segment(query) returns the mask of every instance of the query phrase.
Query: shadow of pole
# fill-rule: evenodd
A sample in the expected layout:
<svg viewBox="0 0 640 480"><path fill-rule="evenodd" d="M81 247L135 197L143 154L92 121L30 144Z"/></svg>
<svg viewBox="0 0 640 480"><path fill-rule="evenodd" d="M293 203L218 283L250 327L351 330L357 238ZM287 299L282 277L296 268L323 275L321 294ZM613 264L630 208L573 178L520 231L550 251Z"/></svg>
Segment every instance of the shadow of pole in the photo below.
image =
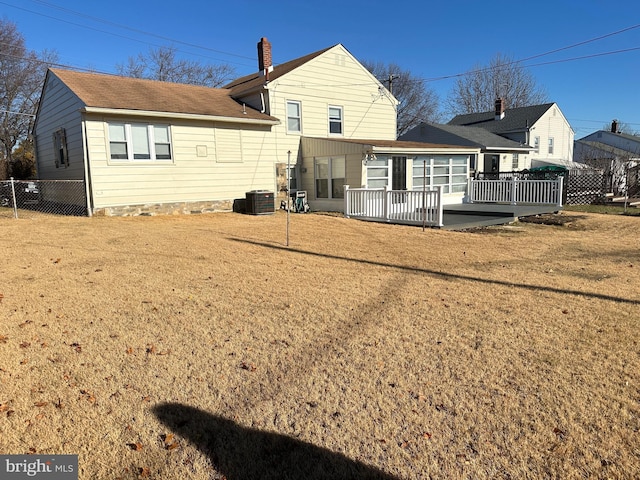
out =
<svg viewBox="0 0 640 480"><path fill-rule="evenodd" d="M379 470L348 458L342 455L287 436L243 427L229 420L190 406L177 403L163 403L153 407L152 411L158 419L175 433L188 440L209 457L216 468L229 480L267 480L271 479L286 480L298 480L343 479L362 480L369 479L394 480L398 479Z"/></svg>
<svg viewBox="0 0 640 480"><path fill-rule="evenodd" d="M640 305L640 300L619 297L593 292L588 292L536 285L530 285L499 280L487 279L482 278L449 273L416 267L412 267L362 259L357 259L335 255L321 253L261 242L244 239L229 237L230 240L283 251L338 260L368 264L374 266L388 267L415 273L422 273L446 279L460 280L499 285L530 290L589 297L603 300L636 305Z"/></svg>

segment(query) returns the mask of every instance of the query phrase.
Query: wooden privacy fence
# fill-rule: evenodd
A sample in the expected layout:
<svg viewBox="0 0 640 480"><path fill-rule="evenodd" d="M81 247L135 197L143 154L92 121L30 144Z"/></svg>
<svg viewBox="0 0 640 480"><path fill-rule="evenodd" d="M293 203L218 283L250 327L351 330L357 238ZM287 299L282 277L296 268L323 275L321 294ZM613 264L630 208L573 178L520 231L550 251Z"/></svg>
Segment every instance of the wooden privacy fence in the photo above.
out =
<svg viewBox="0 0 640 480"><path fill-rule="evenodd" d="M443 227L443 220L442 192L439 186L435 190L416 191L382 189L350 188L347 184L345 188L344 205L344 213L346 217L375 221L404 224Z"/></svg>
<svg viewBox="0 0 640 480"><path fill-rule="evenodd" d="M499 203L515 205L530 204L562 206L563 176L559 176L554 180L524 180L514 177L506 179L469 179L467 192L470 203Z"/></svg>

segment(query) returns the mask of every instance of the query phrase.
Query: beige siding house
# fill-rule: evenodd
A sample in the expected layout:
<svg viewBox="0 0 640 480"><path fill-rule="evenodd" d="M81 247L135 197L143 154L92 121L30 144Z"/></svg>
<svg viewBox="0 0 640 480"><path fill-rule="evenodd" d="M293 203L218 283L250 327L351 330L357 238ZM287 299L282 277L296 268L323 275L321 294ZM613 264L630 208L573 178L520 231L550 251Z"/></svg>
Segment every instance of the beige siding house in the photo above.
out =
<svg viewBox="0 0 640 480"><path fill-rule="evenodd" d="M450 202L461 202L470 161L479 149L411 142L396 142L396 99L340 44L276 66L271 63L271 45L264 37L258 44L258 71L219 89L57 69L48 70L34 130L39 179L85 179L88 212L121 215L227 210L253 190L274 191L286 199L287 165L291 166L291 189L307 191L309 203L314 210L341 210L344 186L401 189L417 188L424 179L417 179L416 165L429 163L428 185L440 185Z"/></svg>

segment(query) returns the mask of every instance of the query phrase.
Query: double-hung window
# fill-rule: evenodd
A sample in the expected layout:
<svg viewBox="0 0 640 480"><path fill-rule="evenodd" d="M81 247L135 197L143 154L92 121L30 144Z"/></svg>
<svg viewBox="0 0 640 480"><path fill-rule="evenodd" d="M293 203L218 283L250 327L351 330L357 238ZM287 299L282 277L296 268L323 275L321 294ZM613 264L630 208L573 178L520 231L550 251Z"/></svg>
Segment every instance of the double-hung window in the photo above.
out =
<svg viewBox="0 0 640 480"><path fill-rule="evenodd" d="M512 169L513 171L517 171L519 168L519 153L513 153L512 156Z"/></svg>
<svg viewBox="0 0 640 480"><path fill-rule="evenodd" d="M329 106L328 110L329 124L329 133L335 135L343 135L343 111L342 107L336 106Z"/></svg>
<svg viewBox="0 0 640 480"><path fill-rule="evenodd" d="M540 138L541 137L538 136L534 137L534 149L535 153L539 153L540 145Z"/></svg>
<svg viewBox="0 0 640 480"><path fill-rule="evenodd" d="M551 136L548 140L548 151L549 155L553 155L554 151L554 138L552 137Z"/></svg>
<svg viewBox="0 0 640 480"><path fill-rule="evenodd" d="M287 124L287 132L292 133L301 133L301 103L298 101L293 101L291 100L286 102Z"/></svg>
<svg viewBox="0 0 640 480"><path fill-rule="evenodd" d="M108 125L110 153L110 159L118 161L163 161L172 159L170 135L170 130L168 125L155 125L143 123L128 123L112 122Z"/></svg>
<svg viewBox="0 0 640 480"><path fill-rule="evenodd" d="M315 159L315 172L316 198L327 198L340 199L344 198L345 172L345 157L320 157Z"/></svg>

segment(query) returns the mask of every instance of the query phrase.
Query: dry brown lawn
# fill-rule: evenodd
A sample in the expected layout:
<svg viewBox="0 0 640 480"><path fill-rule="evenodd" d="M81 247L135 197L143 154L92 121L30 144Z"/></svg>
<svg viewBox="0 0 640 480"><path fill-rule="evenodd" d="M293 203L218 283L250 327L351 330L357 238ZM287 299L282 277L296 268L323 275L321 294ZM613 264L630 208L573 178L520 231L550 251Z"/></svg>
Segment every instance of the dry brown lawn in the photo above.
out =
<svg viewBox="0 0 640 480"><path fill-rule="evenodd" d="M0 453L79 454L80 479L360 479L637 478L640 473L640 218L566 213L572 220L564 225L525 224L463 233L368 223L320 214L291 215L289 247L285 246L286 215L282 211L265 217L233 214L123 218L40 217L27 220L0 219Z"/></svg>

